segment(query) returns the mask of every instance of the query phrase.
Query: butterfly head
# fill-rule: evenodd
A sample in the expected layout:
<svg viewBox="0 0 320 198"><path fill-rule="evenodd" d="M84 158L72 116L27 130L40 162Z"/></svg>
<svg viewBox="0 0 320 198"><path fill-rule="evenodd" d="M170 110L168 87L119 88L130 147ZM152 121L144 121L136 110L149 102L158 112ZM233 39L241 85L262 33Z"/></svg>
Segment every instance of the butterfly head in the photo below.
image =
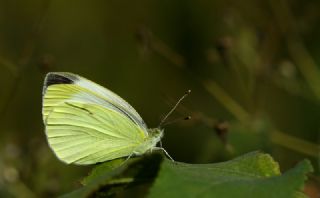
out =
<svg viewBox="0 0 320 198"><path fill-rule="evenodd" d="M137 147L134 153L138 155L144 154L146 151L154 149L159 141L160 141L163 135L163 129L155 128L151 128L153 129L148 129L148 135L144 142L144 143Z"/></svg>
<svg viewBox="0 0 320 198"><path fill-rule="evenodd" d="M156 145L161 139L163 137L164 131L163 129L159 128L153 128L148 130L149 138L152 144L152 145Z"/></svg>

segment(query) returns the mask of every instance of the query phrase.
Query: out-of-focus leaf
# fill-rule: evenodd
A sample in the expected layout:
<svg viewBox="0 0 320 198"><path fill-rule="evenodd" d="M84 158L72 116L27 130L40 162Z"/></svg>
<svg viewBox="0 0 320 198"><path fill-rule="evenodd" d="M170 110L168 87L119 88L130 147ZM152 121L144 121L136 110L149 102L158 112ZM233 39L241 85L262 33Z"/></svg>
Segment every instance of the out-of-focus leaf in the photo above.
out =
<svg viewBox="0 0 320 198"><path fill-rule="evenodd" d="M108 183L111 178L120 174L127 168L126 166L122 166L117 168L112 171L108 172L106 172L98 177L99 176L95 177L95 180L91 180L87 185L72 192L64 195L60 197L67 198L76 198L87 197L93 194L98 191L99 191L99 189L108 184Z"/></svg>
<svg viewBox="0 0 320 198"><path fill-rule="evenodd" d="M125 165L121 163L125 163L125 160L121 158L122 159L118 159L107 162L100 164L93 168L93 169L89 174L88 176L83 179L81 183L84 185L84 186L93 182L103 175L107 174L118 168L122 165Z"/></svg>
<svg viewBox="0 0 320 198"><path fill-rule="evenodd" d="M153 198L162 197L182 197L186 198L191 197L258 197L260 198L265 197L269 198L274 197L280 198L295 197L304 197L300 191L303 186L305 178L305 174L313 170L309 161L303 161L294 168L281 175L278 164L267 154L262 154L258 152L253 152L237 158L233 160L226 162L214 164L192 164L176 163L166 160L162 163L158 177L150 191L149 197Z"/></svg>
<svg viewBox="0 0 320 198"><path fill-rule="evenodd" d="M162 156L156 153L152 155L147 155L142 158L133 158L129 160L125 161L125 159L118 159L100 164L95 167L87 177L82 180L82 183L84 186L70 193L61 196L65 198L69 198L96 197L103 197L112 195L116 193L121 193L125 188L143 184L150 184L156 176L158 170L161 163Z"/></svg>

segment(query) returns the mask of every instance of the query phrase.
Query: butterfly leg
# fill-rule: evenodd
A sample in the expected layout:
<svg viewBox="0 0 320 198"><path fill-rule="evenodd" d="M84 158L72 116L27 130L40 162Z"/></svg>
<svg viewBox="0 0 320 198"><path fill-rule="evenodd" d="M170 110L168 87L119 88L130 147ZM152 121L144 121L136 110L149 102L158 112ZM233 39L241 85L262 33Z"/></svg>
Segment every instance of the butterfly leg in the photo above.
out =
<svg viewBox="0 0 320 198"><path fill-rule="evenodd" d="M131 153L120 165L121 166L127 162L134 154L135 153Z"/></svg>
<svg viewBox="0 0 320 198"><path fill-rule="evenodd" d="M171 161L175 162L173 159L164 148L160 147L154 147L154 149L161 150L165 153L165 154Z"/></svg>

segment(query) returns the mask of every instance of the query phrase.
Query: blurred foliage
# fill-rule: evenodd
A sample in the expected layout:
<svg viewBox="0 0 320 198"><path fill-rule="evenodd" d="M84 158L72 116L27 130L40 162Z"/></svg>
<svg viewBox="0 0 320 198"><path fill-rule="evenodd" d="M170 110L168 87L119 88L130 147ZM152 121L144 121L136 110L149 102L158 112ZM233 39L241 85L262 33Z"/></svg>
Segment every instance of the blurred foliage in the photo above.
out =
<svg viewBox="0 0 320 198"><path fill-rule="evenodd" d="M192 93L183 103L173 117L192 115L192 120L170 125L166 127L163 145L175 160L190 163L206 163L227 160L249 151L258 149L270 153L285 171L307 157L316 168L304 190L312 197L319 197L320 143L320 54L319 36L320 26L320 2L313 0L305 2L296 0L240 1L205 0L197 1L141 1L137 2L109 1L54 1L44 0L18 1L0 0L0 120L1 124L0 143L0 197L47 197L65 193L80 186L80 178L88 173L90 167L66 165L57 160L47 145L41 117L41 94L44 74L49 71L69 71L86 77L114 91L132 104L150 127L158 125L161 117L186 90L191 89Z"/></svg>

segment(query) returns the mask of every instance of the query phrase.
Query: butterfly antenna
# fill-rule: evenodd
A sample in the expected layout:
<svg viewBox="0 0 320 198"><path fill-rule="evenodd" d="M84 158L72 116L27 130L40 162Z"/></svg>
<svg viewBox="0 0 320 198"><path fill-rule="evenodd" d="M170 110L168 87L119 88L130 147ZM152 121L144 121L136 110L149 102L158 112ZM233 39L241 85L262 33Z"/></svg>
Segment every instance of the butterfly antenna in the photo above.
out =
<svg viewBox="0 0 320 198"><path fill-rule="evenodd" d="M173 124L174 123L179 122L185 120L190 120L191 118L191 116L186 116L188 117L182 117L175 119L171 121L166 122L162 124L162 127Z"/></svg>
<svg viewBox="0 0 320 198"><path fill-rule="evenodd" d="M174 106L166 115L161 121L158 128L161 128L162 127L164 123L167 119L175 110L184 98L188 96L191 92L191 90L187 90L189 91L186 91L184 95L180 98Z"/></svg>

